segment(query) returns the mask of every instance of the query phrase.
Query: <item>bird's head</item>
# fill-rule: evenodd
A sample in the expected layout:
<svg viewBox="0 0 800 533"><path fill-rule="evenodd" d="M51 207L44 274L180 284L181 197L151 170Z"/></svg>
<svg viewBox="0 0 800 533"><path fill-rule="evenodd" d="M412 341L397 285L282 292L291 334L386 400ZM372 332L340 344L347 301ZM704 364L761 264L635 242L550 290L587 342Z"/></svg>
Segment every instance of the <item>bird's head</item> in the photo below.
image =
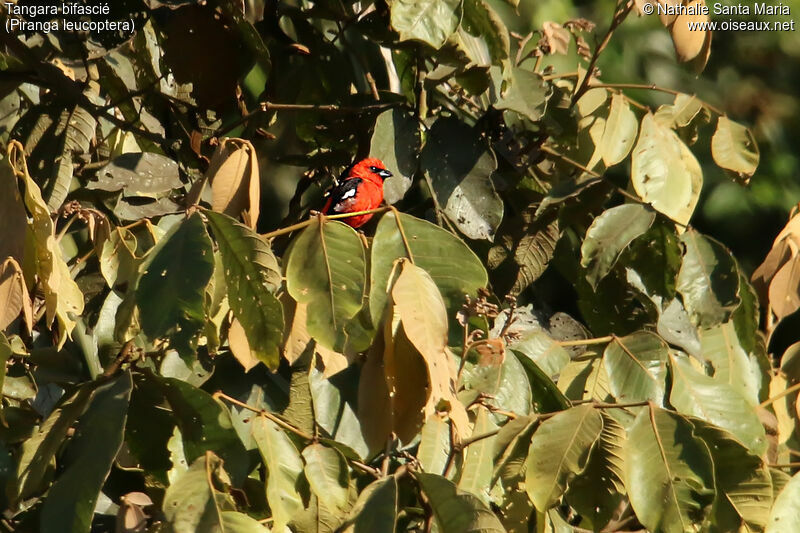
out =
<svg viewBox="0 0 800 533"><path fill-rule="evenodd" d="M358 162L350 169L348 177L356 177L373 181L381 182L385 179L391 177L392 173L386 169L384 164L380 159L374 158L367 158Z"/></svg>

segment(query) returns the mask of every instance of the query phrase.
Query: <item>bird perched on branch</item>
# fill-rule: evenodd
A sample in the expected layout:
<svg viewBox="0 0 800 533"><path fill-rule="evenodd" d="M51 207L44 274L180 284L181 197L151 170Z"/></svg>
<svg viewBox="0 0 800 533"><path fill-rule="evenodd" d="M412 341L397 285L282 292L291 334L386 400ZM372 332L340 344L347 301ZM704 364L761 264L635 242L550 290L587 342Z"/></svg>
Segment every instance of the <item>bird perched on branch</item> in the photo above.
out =
<svg viewBox="0 0 800 533"><path fill-rule="evenodd" d="M378 208L383 200L383 181L393 175L385 167L382 161L376 158L369 158L361 160L344 171L342 181L332 190L322 212L329 215L358 212ZM343 218L342 221L354 228L362 226L372 218L372 213Z"/></svg>

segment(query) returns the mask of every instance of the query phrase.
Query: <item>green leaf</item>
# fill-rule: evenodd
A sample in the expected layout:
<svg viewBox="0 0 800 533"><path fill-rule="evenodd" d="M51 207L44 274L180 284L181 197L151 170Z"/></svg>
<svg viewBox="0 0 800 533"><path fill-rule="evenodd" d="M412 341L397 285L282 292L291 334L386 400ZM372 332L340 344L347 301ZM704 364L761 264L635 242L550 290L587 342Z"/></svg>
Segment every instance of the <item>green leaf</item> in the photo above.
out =
<svg viewBox="0 0 800 533"><path fill-rule="evenodd" d="M0 330L0 392L2 392L7 370L7 363L13 352L12 348L4 334ZM3 415L3 406L0 404L0 424L4 420Z"/></svg>
<svg viewBox="0 0 800 533"><path fill-rule="evenodd" d="M225 215L209 211L204 211L209 223L212 228L220 250L227 288L228 300L235 316L244 329L251 352L271 369L276 369L279 362L280 346L283 339L283 309L273 293L281 286L281 273L277 260L267 244L249 228Z"/></svg>
<svg viewBox="0 0 800 533"><path fill-rule="evenodd" d="M457 28L461 17L461 0L398 0L391 3L391 25L400 35L400 41L413 40L425 43L436 49L440 48Z"/></svg>
<svg viewBox="0 0 800 533"><path fill-rule="evenodd" d="M412 185L412 178L417 171L420 145L419 123L410 113L400 109L392 109L382 113L377 117L373 134L370 143L370 155L383 161L387 168L393 172L393 176L385 180L383 186L385 199L390 205L398 202Z"/></svg>
<svg viewBox="0 0 800 533"><path fill-rule="evenodd" d="M580 475L586 467L590 453L598 438L603 426L601 414L591 405L581 405L559 413L541 423L532 438L526 464L525 484L529 497L539 511L544 512L557 503L574 477Z"/></svg>
<svg viewBox="0 0 800 533"><path fill-rule="evenodd" d="M606 120L605 127L599 148L605 167L610 167L622 161L628 155L636 138L638 127L637 118L623 94L615 93L612 98L608 116Z"/></svg>
<svg viewBox="0 0 800 533"><path fill-rule="evenodd" d="M481 38L485 41L490 52L493 64L500 66L504 60L509 59L510 49L510 39L505 24L491 6L483 0L465 0L463 4L464 13L462 25L470 35Z"/></svg>
<svg viewBox="0 0 800 533"><path fill-rule="evenodd" d="M99 262L100 270L110 289L120 284L135 281L140 263L140 259L136 256L137 240L132 232L124 228L114 228L102 245L99 255Z"/></svg>
<svg viewBox="0 0 800 533"><path fill-rule="evenodd" d="M313 433L315 424L315 415L313 405L312 395L309 383L309 371L307 367L297 369L292 372L291 376L289 392L289 402L287 406L281 414L284 419L298 428L309 433Z"/></svg>
<svg viewBox="0 0 800 533"><path fill-rule="evenodd" d="M372 245L369 306L373 324L378 324L386 306L389 279L395 260L412 254L416 265L427 271L439 289L448 310L448 315L452 316L464 303L464 295L474 295L478 289L488 284L488 276L482 262L465 243L450 233L429 222L404 214L399 214L399 218L391 212L384 215L379 222ZM409 246L407 250L399 226L401 225ZM457 270L452 267L458 265Z"/></svg>
<svg viewBox="0 0 800 533"><path fill-rule="evenodd" d="M644 205L638 204L626 204L608 209L593 220L587 231L581 247L581 265L587 269L586 276L592 287L596 287L600 280L608 274L616 262L620 254L633 240L647 232L655 220L655 213Z"/></svg>
<svg viewBox="0 0 800 533"><path fill-rule="evenodd" d="M349 480L349 472L344 456L334 448L327 447L317 443L312 443L303 450L302 455L305 462L304 472L312 491L320 500L321 504L334 513L339 514L346 510L348 502Z"/></svg>
<svg viewBox="0 0 800 533"><path fill-rule="evenodd" d="M672 385L669 401L679 412L696 416L729 431L755 454L762 454L767 445L764 428L755 412L755 406L749 403L739 392L726 382L704 375L694 369L686 357L670 354L670 364L672 376Z"/></svg>
<svg viewBox="0 0 800 533"><path fill-rule="evenodd" d="M758 362L749 356L740 343L733 321L731 321L700 332L701 348L702 357L712 364L714 371L714 378L730 384L754 405L760 403L759 396L762 378Z"/></svg>
<svg viewBox="0 0 800 533"><path fill-rule="evenodd" d="M286 261L286 280L288 293L299 303L313 304L313 313L308 313L307 324L308 333L325 347L342 352L348 341L345 326L358 312L362 306L366 280L366 262L363 244L355 230L345 224L336 221L328 222L315 221L294 239Z"/></svg>
<svg viewBox="0 0 800 533"><path fill-rule="evenodd" d="M397 501L398 493L397 480L395 476L388 476L372 482L360 494L351 512L352 530L346 529L345 531L356 533L394 533L396 528L397 512Z"/></svg>
<svg viewBox="0 0 800 533"><path fill-rule="evenodd" d="M530 120L536 122L540 120L544 111L548 92L545 83L540 75L525 69L517 67L507 68L504 72L498 67L492 67L490 71L494 85L493 104L496 109L513 111Z"/></svg>
<svg viewBox="0 0 800 533"><path fill-rule="evenodd" d="M794 475L778 495L773 506L766 529L766 533L781 533L800 530L800 513L796 512L800 505L800 473Z"/></svg>
<svg viewBox="0 0 800 533"><path fill-rule="evenodd" d="M496 364L492 363L482 364L479 354L479 364L466 364L462 379L466 391L472 391L473 396L478 393L486 395L491 398L487 402L498 408L518 414L528 414L531 409L532 393L524 369L518 357L512 351L506 351L500 363Z"/></svg>
<svg viewBox="0 0 800 533"><path fill-rule="evenodd" d="M491 434L497 432L497 427L492 421L487 408L479 407L470 440L484 436L488 436L467 445L458 486L459 489L472 493L485 502L489 501L489 490L491 482L493 465L493 452L495 436Z"/></svg>
<svg viewBox="0 0 800 533"><path fill-rule="evenodd" d="M570 408L570 402L558 388L552 380L532 359L526 356L521 356L519 359L523 366L527 375L530 384L532 395L532 403L535 412L542 413L547 413L559 411Z"/></svg>
<svg viewBox="0 0 800 533"><path fill-rule="evenodd" d="M357 381L354 374L348 374L348 370L338 374L335 378L326 378L316 368L312 368L309 377L309 382L315 419L317 424L339 443L347 446L356 452L359 458L367 457L369 450L362 433L360 424L355 411L355 407L348 399L357 395ZM358 371L354 365L351 370Z"/></svg>
<svg viewBox="0 0 800 533"><path fill-rule="evenodd" d="M156 198L163 194L183 187L178 164L168 157L155 153L146 152L142 153L128 153L117 156L110 162L99 170L97 181L88 182L86 188L92 190L100 190L110 192L123 191L126 196L142 196Z"/></svg>
<svg viewBox="0 0 800 533"><path fill-rule="evenodd" d="M258 521L243 513L232 511L224 511L220 513L222 531L225 533L268 533L269 530Z"/></svg>
<svg viewBox="0 0 800 533"><path fill-rule="evenodd" d="M522 337L514 341L508 347L534 362L547 376L557 376L570 359L568 352L556 341L543 331L533 331L522 335Z"/></svg>
<svg viewBox="0 0 800 533"><path fill-rule="evenodd" d="M239 486L247 475L248 461L246 451L233 426L230 413L226 407L206 392L175 378L152 377L169 403L182 436L184 453L188 462L193 462L208 451L212 451L224 460L227 470L232 477L234 485Z"/></svg>
<svg viewBox="0 0 800 533"><path fill-rule="evenodd" d="M48 208L52 211L56 211L60 208L70 191L74 174L73 157L88 153L92 142L95 136L96 120L88 111L83 108L77 106L71 109L63 109L53 131L54 137L58 138L52 165L51 172L44 187Z"/></svg>
<svg viewBox="0 0 800 533"><path fill-rule="evenodd" d="M700 437L707 443L713 462L717 494L712 511L712 521L718 532L737 531L763 531L767 524L773 497L773 486L769 470L759 457L751 453L729 433L700 419L691 419L696 435Z"/></svg>
<svg viewBox="0 0 800 533"><path fill-rule="evenodd" d="M615 337L608 345L603 355L609 380L610 391L619 400L625 402L651 400L660 405L664 403L665 384L667 373L666 363L669 351L666 343L654 333L642 331L620 338Z"/></svg>
<svg viewBox="0 0 800 533"><path fill-rule="evenodd" d="M303 497L297 488L303 478L304 466L301 457L292 441L275 423L263 416L258 416L252 423L251 428L253 436L267 470L266 494L272 513L274 531L281 531L296 515L304 510Z"/></svg>
<svg viewBox="0 0 800 533"><path fill-rule="evenodd" d="M494 188L491 177L497 167L495 158L472 128L454 118L439 118L430 130L421 158L421 166L445 214L466 237L473 239L493 239L503 216L504 204Z"/></svg>
<svg viewBox="0 0 800 533"><path fill-rule="evenodd" d="M560 374L558 380L558 387L569 400L591 400L606 402L613 400L609 386L605 359L601 357L593 357L583 361L577 360L568 362Z"/></svg>
<svg viewBox="0 0 800 533"><path fill-rule="evenodd" d="M724 169L731 171L746 183L755 172L759 163L760 156L758 146L752 133L749 129L729 119L725 116L719 116L717 126L711 141L711 152L715 163Z"/></svg>
<svg viewBox="0 0 800 533"><path fill-rule="evenodd" d="M91 527L97 498L122 444L132 384L131 373L125 372L114 380L97 388L85 413L80 419L74 435L64 453L63 470L50 488L41 511L41 531L88 532Z"/></svg>
<svg viewBox="0 0 800 533"><path fill-rule="evenodd" d="M649 112L642 120L639 138L632 155L631 180L636 192L643 201L650 204L658 211L684 226L688 224L698 200L703 181L701 167L692 153L673 131L659 124Z"/></svg>
<svg viewBox="0 0 800 533"><path fill-rule="evenodd" d="M689 230L681 236L681 241L686 248L677 280L677 289L683 297L684 306L689 313L694 323L703 327L710 327L727 321L740 302L739 291L739 276L735 260L730 253L721 243L694 230Z"/></svg>
<svg viewBox="0 0 800 533"><path fill-rule="evenodd" d="M50 414L40 426L37 432L30 438L23 442L17 468L17 488L15 502L22 501L36 494L42 487L43 481L49 470L54 456L63 443L68 431L85 410L91 399L94 391L100 383L89 383L82 386L75 395Z"/></svg>
<svg viewBox="0 0 800 533"><path fill-rule="evenodd" d="M152 339L169 336L171 345L183 356L189 357L196 347L196 335L204 325L205 314L203 305L206 286L211 278L214 266L212 245L199 214L195 214L178 225L160 241L142 266L142 275L136 290L136 299L140 312L140 319L143 331Z"/></svg>
<svg viewBox="0 0 800 533"><path fill-rule="evenodd" d="M623 497L624 487L622 480L624 473L624 453L623 448L626 437L625 429L609 415L602 413L603 428L597 442L590 455L588 463L582 475L574 479L570 485L566 496L569 503L582 515L589 518L595 529L600 529L608 523Z"/></svg>
<svg viewBox="0 0 800 533"><path fill-rule="evenodd" d="M559 220L555 218L545 224L546 219L538 220L525 233L517 243L514 252L514 262L520 267L511 290L511 294L518 294L528 287L544 273L553 257L560 236ZM499 292L497 286L495 290Z"/></svg>
<svg viewBox="0 0 800 533"><path fill-rule="evenodd" d="M422 428L420 433L421 437L416 457L423 471L429 473L442 474L446 465L451 447L451 433L449 420L448 421L438 414L433 414L427 419Z"/></svg>
<svg viewBox="0 0 800 533"><path fill-rule="evenodd" d="M163 505L164 515L175 533L192 533L202 531L209 531L221 530L222 524L221 510L218 506L217 495L213 487L210 483L213 471L221 467L219 458L210 453L198 458L170 484L165 493Z"/></svg>
<svg viewBox="0 0 800 533"><path fill-rule="evenodd" d="M419 482L421 490L427 497L441 533L506 533L499 520L489 508L474 495L458 491L455 485L447 479L434 474L416 473L415 477Z"/></svg>
<svg viewBox="0 0 800 533"><path fill-rule="evenodd" d="M693 434L693 425L681 415L652 406L641 410L632 426L628 429L628 438L625 444L625 455L624 480L628 495L637 517L648 530L669 533L682 533L696 529L693 525L702 522L714 497L714 487L712 465L708 450L702 440Z"/></svg>

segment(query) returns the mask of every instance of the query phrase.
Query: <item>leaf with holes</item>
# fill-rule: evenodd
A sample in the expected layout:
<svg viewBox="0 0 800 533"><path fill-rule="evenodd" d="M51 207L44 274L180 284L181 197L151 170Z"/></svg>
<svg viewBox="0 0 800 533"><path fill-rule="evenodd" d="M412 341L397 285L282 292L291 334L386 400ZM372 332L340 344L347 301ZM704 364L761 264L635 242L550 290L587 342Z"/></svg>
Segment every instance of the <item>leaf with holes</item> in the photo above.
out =
<svg viewBox="0 0 800 533"><path fill-rule="evenodd" d="M220 249L230 307L245 331L251 353L273 370L277 368L280 356L280 347L283 336L283 310L274 293L281 284L281 273L277 260L267 244L256 234L246 226L235 221L228 216L210 211L204 211Z"/></svg>

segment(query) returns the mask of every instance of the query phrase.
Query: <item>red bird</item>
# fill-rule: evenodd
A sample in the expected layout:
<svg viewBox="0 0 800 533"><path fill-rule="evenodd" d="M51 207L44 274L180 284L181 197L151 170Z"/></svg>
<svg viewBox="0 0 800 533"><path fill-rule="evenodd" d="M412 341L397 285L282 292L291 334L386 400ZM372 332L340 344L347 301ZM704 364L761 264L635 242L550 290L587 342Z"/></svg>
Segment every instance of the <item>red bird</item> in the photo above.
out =
<svg viewBox="0 0 800 533"><path fill-rule="evenodd" d="M339 214L363 211L379 207L383 200L383 180L392 176L381 160L374 158L367 158L353 165L344 172L342 181L332 190L323 210L323 214ZM360 227L372 218L373 213L342 218L342 221L354 228Z"/></svg>

